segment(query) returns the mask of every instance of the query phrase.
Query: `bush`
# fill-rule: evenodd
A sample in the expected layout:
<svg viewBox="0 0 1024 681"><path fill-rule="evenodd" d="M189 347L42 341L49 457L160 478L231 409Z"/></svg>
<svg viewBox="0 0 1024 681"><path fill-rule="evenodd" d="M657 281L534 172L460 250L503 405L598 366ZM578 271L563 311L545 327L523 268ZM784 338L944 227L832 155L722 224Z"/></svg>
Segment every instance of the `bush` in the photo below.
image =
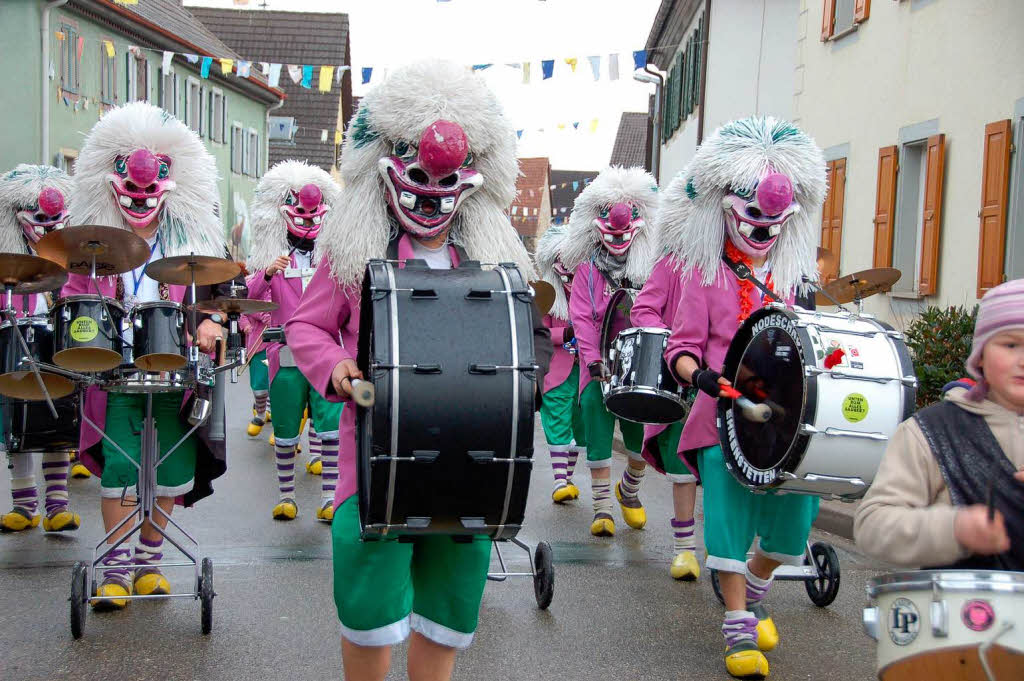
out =
<svg viewBox="0 0 1024 681"><path fill-rule="evenodd" d="M947 382L966 376L965 364L970 352L978 307L969 310L961 306L942 308L930 306L914 321L909 325L905 333L905 339L913 359L919 384L917 394L917 407L921 408L941 399L941 389Z"/></svg>

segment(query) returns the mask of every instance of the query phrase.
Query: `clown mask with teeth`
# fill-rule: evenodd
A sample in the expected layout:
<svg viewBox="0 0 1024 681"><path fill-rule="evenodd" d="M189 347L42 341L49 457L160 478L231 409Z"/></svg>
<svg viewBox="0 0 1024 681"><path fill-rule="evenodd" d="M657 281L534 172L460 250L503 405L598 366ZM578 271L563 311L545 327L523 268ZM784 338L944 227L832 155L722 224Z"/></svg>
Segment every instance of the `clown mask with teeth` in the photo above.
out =
<svg viewBox="0 0 1024 681"><path fill-rule="evenodd" d="M556 259L552 267L555 273L561 281L566 296L570 296L574 272L568 269L561 263L560 259Z"/></svg>
<svg viewBox="0 0 1024 681"><path fill-rule="evenodd" d="M22 227L24 235L28 243L33 246L44 236L51 231L64 227L68 218L68 214L64 195L57 189L52 187L45 187L40 192L34 205L26 206L16 211L16 219Z"/></svg>
<svg viewBox="0 0 1024 681"><path fill-rule="evenodd" d="M594 220L594 225L600 234L603 247L613 259L620 261L625 259L637 230L643 227L644 223L639 207L628 202L621 202L603 208Z"/></svg>
<svg viewBox="0 0 1024 681"><path fill-rule="evenodd" d="M137 231L146 231L157 226L159 214L167 193L174 190L177 184L170 177L172 160L169 156L162 154L155 154L144 148L135 150L126 156L118 155L114 160L112 172L107 175L110 187L122 216L127 224Z"/></svg>
<svg viewBox="0 0 1024 681"><path fill-rule="evenodd" d="M795 202L792 183L786 175L769 170L753 188L733 188L722 200L722 208L724 212L728 237L739 251L755 259L762 259L766 257L776 242L787 220L800 211L800 205Z"/></svg>
<svg viewBox="0 0 1024 681"><path fill-rule="evenodd" d="M474 161L465 132L457 123L438 119L426 128L416 143L401 141L393 143L392 154L379 159L378 168L386 188L388 205L394 217L405 231L420 240L432 240L446 234L462 202L483 185L484 177L472 167Z"/></svg>
<svg viewBox="0 0 1024 681"><path fill-rule="evenodd" d="M330 208L324 200L323 192L316 184L308 183L297 190L289 189L280 210L285 222L289 235L289 241L312 243L318 236L323 221Z"/></svg>

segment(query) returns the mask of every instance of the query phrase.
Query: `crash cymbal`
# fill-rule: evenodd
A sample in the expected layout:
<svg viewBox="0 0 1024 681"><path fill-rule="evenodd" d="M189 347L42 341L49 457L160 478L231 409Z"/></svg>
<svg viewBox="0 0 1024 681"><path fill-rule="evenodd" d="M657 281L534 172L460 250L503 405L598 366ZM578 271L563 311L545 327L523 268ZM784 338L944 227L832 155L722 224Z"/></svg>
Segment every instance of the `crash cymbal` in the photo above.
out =
<svg viewBox="0 0 1024 681"><path fill-rule="evenodd" d="M241 271L238 263L228 259L194 255L188 255L164 258L151 262L147 268L146 274L151 278L159 282L171 285L191 285L194 279L196 286L206 286L218 284L232 279L239 275Z"/></svg>
<svg viewBox="0 0 1024 681"><path fill-rule="evenodd" d="M97 276L117 275L134 270L144 264L150 256L150 248L146 241L130 230L100 225L80 225L65 228L51 232L40 239L35 248L39 255L59 264L70 272L88 276L91 272L94 256Z"/></svg>
<svg viewBox="0 0 1024 681"><path fill-rule="evenodd" d="M894 268L876 268L841 276L823 287L823 291L828 293L832 299L842 304L869 297L876 294L888 291L901 278L901 271ZM835 304L820 292L816 296L816 303L824 305Z"/></svg>
<svg viewBox="0 0 1024 681"><path fill-rule="evenodd" d="M60 288L67 280L67 271L56 263L45 258L26 254L0 253L0 282L3 286L14 285L14 293L21 294L28 294L46 292Z"/></svg>
<svg viewBox="0 0 1024 681"><path fill-rule="evenodd" d="M556 296L555 290L548 282L541 280L529 282L534 291L534 298L538 308L542 314L547 314L555 302Z"/></svg>
<svg viewBox="0 0 1024 681"><path fill-rule="evenodd" d="M280 306L276 303L260 300L223 297L201 302L197 306L197 311L208 314L218 313L227 314L251 314L274 311Z"/></svg>

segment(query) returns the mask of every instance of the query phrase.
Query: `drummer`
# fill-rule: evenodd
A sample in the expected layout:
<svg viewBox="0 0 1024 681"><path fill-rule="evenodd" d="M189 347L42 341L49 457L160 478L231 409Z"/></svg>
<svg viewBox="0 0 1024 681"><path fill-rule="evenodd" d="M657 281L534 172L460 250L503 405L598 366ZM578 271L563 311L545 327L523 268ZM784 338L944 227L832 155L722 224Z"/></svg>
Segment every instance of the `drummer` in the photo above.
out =
<svg viewBox="0 0 1024 681"><path fill-rule="evenodd" d="M68 200L71 189L71 179L65 172L50 166L22 164L0 176L0 252L35 255L35 243L48 233L65 225L69 217ZM80 516L69 509L68 487L69 451L45 451L41 457L45 485L43 505L40 509L32 453L8 453L11 471L12 510L0 517L0 531L15 532L37 527L41 519L44 532L75 531L80 525ZM53 299L53 293L14 296L14 307L18 316L48 315ZM34 411L30 425L42 432L61 429L61 422L54 423L50 412ZM56 408L77 409L77 399L72 396L53 401Z"/></svg>
<svg viewBox="0 0 1024 681"><path fill-rule="evenodd" d="M656 258L657 241L654 228L659 202L656 180L642 169L615 166L603 170L576 199L570 219L567 238L561 252L564 265L575 273L569 308L570 320L576 336L581 364L587 367L580 372L580 400L587 443L587 461L590 468L594 516L590 528L592 536L609 537L615 535L610 484L612 441L616 419L604 406L601 384L609 379L609 368L602 362L601 333L611 294L618 288L636 289L644 285ZM641 455L643 428L640 424L618 419L629 461L615 490L626 524L640 530L646 525L646 513L638 494L647 464Z"/></svg>
<svg viewBox="0 0 1024 681"><path fill-rule="evenodd" d="M270 313L243 314L239 323L240 329L246 336L250 388L253 394L252 417L246 428L247 435L252 438L258 437L266 424L271 421L271 414L269 398L269 376L266 351L262 346L261 338L262 332L270 323Z"/></svg>
<svg viewBox="0 0 1024 681"><path fill-rule="evenodd" d="M705 141L686 170L672 181L665 194L663 210L678 214L681 272L681 292L664 358L678 379L701 390L679 437L679 454L697 462L704 493L706 565L717 570L726 607L722 630L726 642L725 667L736 678L761 678L769 674L768 662L763 653L778 645L778 631L763 605L777 567L784 563L801 565L806 541L819 504L816 496L757 494L738 483L725 466L716 426L716 401L729 381L719 375L727 350L740 324L756 309L769 301L752 282L739 279L732 266L742 262L781 299L790 303L804 276L815 279L814 243L815 229L809 218L821 208L825 191L825 165L821 151L808 136L789 123L764 116L725 123ZM757 535L754 557L747 561L747 552Z"/></svg>
<svg viewBox="0 0 1024 681"><path fill-rule="evenodd" d="M318 233L338 218L335 208L341 190L326 171L299 161L284 161L277 164L264 175L257 187L253 213L253 243L248 263L252 273L247 280L252 298L269 300L279 305L271 314L270 324L281 327L290 320L313 274L320 255L316 248ZM295 461L305 410L311 413L311 448L317 448L321 472L321 496L314 516L322 522L331 523L334 515L334 496L338 474L338 431L343 404L324 400L296 366L289 347L273 342L268 348L270 395L277 408L275 426L275 453L279 498L273 507L272 518L292 521L298 513L295 489Z"/></svg>
<svg viewBox="0 0 1024 681"><path fill-rule="evenodd" d="M854 532L858 547L868 555L899 566L1024 571L1024 439L1019 435L1024 418L1024 279L1016 279L989 290L982 299L978 311L971 351L966 364L968 373L976 380L952 386L941 401L917 412L914 417L901 423L890 441L872 485L855 515Z"/></svg>
<svg viewBox="0 0 1024 681"><path fill-rule="evenodd" d="M94 281L83 275L71 274L62 294L90 294L98 287L102 295L121 302L127 311L139 303L162 300L191 304L188 287L161 283L147 276L147 266L165 257L193 254L218 257L227 255L224 229L215 213L216 162L193 131L158 107L140 101L109 110L86 136L75 168L72 204L80 206L75 217L76 224L112 225L143 237L150 251L147 262L119 276L103 276ZM146 521L132 550L123 545L105 555L97 595L105 598L92 601L95 609L122 609L128 604L124 596L168 594L171 587L156 565L161 561L163 536ZM177 498L188 505L212 492L209 481L224 472L223 444L210 443L201 430L183 442L156 470L156 503L169 515ZM105 530L110 531L135 510L126 502L138 480L137 468L83 419L81 439L82 458L101 476L101 508ZM96 385L87 388L84 414L137 462L141 447L139 432L145 413L145 396L101 391ZM157 424L160 451L165 452L188 432L180 392L153 394L153 411ZM224 332L219 315L202 316L194 335L201 352L211 353ZM132 527L127 524L107 540L112 545ZM200 287L196 297L203 300L212 294L207 287ZM165 528L166 518L156 515L153 521ZM153 566L135 569L124 567L130 564Z"/></svg>

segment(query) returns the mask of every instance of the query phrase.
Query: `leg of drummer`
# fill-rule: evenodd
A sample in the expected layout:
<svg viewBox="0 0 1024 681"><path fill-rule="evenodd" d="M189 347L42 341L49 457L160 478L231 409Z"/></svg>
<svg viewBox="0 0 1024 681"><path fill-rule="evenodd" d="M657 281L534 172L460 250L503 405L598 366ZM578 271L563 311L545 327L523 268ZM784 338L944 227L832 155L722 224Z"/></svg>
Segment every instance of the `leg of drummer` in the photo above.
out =
<svg viewBox="0 0 1024 681"><path fill-rule="evenodd" d="M615 486L615 494L627 525L635 529L642 529L646 523L646 512L638 495L647 465L640 452L643 446L643 425L619 419L619 424L628 456L628 462L621 479Z"/></svg>
<svg viewBox="0 0 1024 681"><path fill-rule="evenodd" d="M578 490L574 485L571 490L568 485L567 473L572 437L572 411L578 388L578 371L575 367L563 383L545 392L540 411L542 424L550 455L554 482L552 497L553 501L560 504L578 497Z"/></svg>
<svg viewBox="0 0 1024 681"><path fill-rule="evenodd" d="M70 465L69 454L65 451L42 454L42 466L45 482L45 502L46 516L43 520L43 529L48 532L74 531L79 528L81 521L79 515L69 510L68 497L68 477Z"/></svg>
<svg viewBox="0 0 1024 681"><path fill-rule="evenodd" d="M611 515L612 505L610 486L611 449L615 418L604 407L600 387L597 381L591 381L582 392L581 399L587 443L587 460L591 475L594 516L590 529L592 535L600 537L609 537L615 535L615 525Z"/></svg>
<svg viewBox="0 0 1024 681"><path fill-rule="evenodd" d="M569 448L568 463L566 473L567 484L573 491L575 498L579 498L579 491L573 480L574 473L578 460L581 455L586 459L587 453L587 443L581 407L577 388L574 400L572 414L572 423L573 441Z"/></svg>
<svg viewBox="0 0 1024 681"><path fill-rule="evenodd" d="M7 453L11 468L12 510L0 517L0 530L7 532L15 532L20 531L38 526L40 519L38 512L38 495L34 470L34 455L30 453L16 454Z"/></svg>
<svg viewBox="0 0 1024 681"><path fill-rule="evenodd" d="M71 452L70 457L71 464L70 477L77 479L88 479L92 477L92 473L82 464L78 457L78 451L74 452Z"/></svg>
<svg viewBox="0 0 1024 681"><path fill-rule="evenodd" d="M309 441L309 459L305 466L307 473L314 475L321 475L324 467L323 460L323 451L325 444L321 435L316 429L312 419L310 419L308 435Z"/></svg>
<svg viewBox="0 0 1024 681"><path fill-rule="evenodd" d="M310 386L310 439L312 452L314 427L318 433L321 444L322 471L321 476L321 487L322 491L320 503L316 516L321 522L332 523L334 515L334 498L338 477L339 439L339 424L344 404L335 402L329 402Z"/></svg>
<svg viewBox="0 0 1024 681"><path fill-rule="evenodd" d="M674 516L670 522L674 537L674 555L670 569L671 576L678 580L696 580L700 574L700 564L696 555L695 525L694 514L696 495L696 475L677 453L679 441L682 431L682 422L677 422L659 433L655 441L655 445L666 476L672 484Z"/></svg>
<svg viewBox="0 0 1024 681"><path fill-rule="evenodd" d="M163 559L162 547L164 536L147 521L138 535L134 548L133 561L136 565L149 566L136 569L133 585L135 593L141 595L161 595L170 593L170 584L160 571L158 566ZM171 497L159 497L155 500L162 510L169 515L173 510L175 499ZM153 520L162 531L167 525L167 518L158 513L153 513Z"/></svg>
<svg viewBox="0 0 1024 681"><path fill-rule="evenodd" d="M292 520L297 516L298 510L295 498L295 464L297 447L301 434L301 427L309 395L309 384L296 367L281 367L276 374L270 387L271 399L276 406L275 421L275 454L279 492L279 499L272 511L273 518L279 520Z"/></svg>
<svg viewBox="0 0 1024 681"><path fill-rule="evenodd" d="M269 388L269 370L266 362L266 351L262 350L254 356L249 365L249 374L250 386L254 396L253 417L247 427L247 434L251 437L257 437L268 420Z"/></svg>

